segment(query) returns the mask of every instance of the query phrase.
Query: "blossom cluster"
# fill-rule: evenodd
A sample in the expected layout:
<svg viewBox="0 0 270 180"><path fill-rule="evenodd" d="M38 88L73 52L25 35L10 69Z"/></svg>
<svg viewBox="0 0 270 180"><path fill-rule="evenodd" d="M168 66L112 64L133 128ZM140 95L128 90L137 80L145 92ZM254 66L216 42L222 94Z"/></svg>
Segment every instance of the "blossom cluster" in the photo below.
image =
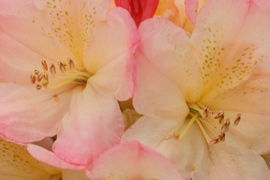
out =
<svg viewBox="0 0 270 180"><path fill-rule="evenodd" d="M218 180L270 180L270 0L0 0L0 180L7 180Z"/></svg>

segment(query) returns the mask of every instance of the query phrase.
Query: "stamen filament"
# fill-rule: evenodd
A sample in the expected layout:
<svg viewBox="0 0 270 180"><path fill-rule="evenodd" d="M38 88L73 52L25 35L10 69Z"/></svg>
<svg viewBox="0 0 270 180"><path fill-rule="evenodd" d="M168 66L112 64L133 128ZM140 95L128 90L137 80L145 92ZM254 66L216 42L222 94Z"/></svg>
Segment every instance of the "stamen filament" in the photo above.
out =
<svg viewBox="0 0 270 180"><path fill-rule="evenodd" d="M210 138L209 136L202 125L200 121L201 120L197 120L196 118L196 121L202 132L207 141L208 145L209 144L211 139Z"/></svg>
<svg viewBox="0 0 270 180"><path fill-rule="evenodd" d="M194 116L192 118L187 125L184 130L179 137L178 140L181 140L185 135L195 121L199 116L201 114L198 112L196 112Z"/></svg>
<svg viewBox="0 0 270 180"><path fill-rule="evenodd" d="M48 89L56 89L66 84L73 82L73 81L77 79L68 79L64 81L63 81L60 83L54 86L49 86Z"/></svg>

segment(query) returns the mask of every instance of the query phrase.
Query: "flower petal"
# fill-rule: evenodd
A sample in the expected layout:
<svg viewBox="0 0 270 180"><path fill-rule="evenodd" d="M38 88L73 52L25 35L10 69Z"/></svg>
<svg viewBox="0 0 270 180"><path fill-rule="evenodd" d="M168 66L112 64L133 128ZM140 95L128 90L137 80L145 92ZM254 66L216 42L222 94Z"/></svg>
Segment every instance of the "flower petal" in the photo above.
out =
<svg viewBox="0 0 270 180"><path fill-rule="evenodd" d="M140 23L146 19L153 17L153 14L154 16L156 10L159 3L159 0L146 0L148 1L142 0L115 0L116 7L117 6L119 6L124 8L128 10L135 22L137 22L136 23L138 27Z"/></svg>
<svg viewBox="0 0 270 180"><path fill-rule="evenodd" d="M58 169L51 167L46 164L43 164L34 159L27 151L25 147L14 143L5 141L4 139L0 138L0 179L3 180L31 180L42 179L47 180L51 179L51 174L59 174L60 172Z"/></svg>
<svg viewBox="0 0 270 180"><path fill-rule="evenodd" d="M187 16L194 26L196 23L196 18L199 6L198 4L198 0L185 0L185 4L186 10L185 8L186 14Z"/></svg>
<svg viewBox="0 0 270 180"><path fill-rule="evenodd" d="M195 101L199 98L201 94L202 88L200 80L200 73L197 68L197 59L193 57L193 47L190 46L190 41L184 30L176 26L169 21L162 19L150 19L152 20L147 20L141 24L139 30L142 36L142 42L140 48L146 58L153 64L151 68L155 67L159 72L169 80L175 84L184 95L186 101L190 102ZM161 91L163 93L167 91ZM150 80L154 79L154 77Z"/></svg>
<svg viewBox="0 0 270 180"><path fill-rule="evenodd" d="M86 168L83 166L79 166L70 164L58 158L54 153L43 148L37 145L32 144L28 144L27 147L27 151L36 159L42 162L44 162L52 166L63 169L69 169L80 170Z"/></svg>
<svg viewBox="0 0 270 180"><path fill-rule="evenodd" d="M104 21L97 27L98 31L89 38L86 43L85 49L84 60L84 64L88 71L93 74L97 73L99 70L108 64L116 60L121 56L126 56L125 63L123 63L123 66L126 66L126 63L132 60L134 51L139 40L139 35L135 24L129 14L124 9L120 8L115 8L109 12L106 17L106 21Z"/></svg>
<svg viewBox="0 0 270 180"><path fill-rule="evenodd" d="M182 140L178 141L173 137L173 133L180 130L183 126L177 121L182 119L173 119L166 117L149 117L145 116L140 119L129 129L124 133L123 137L123 141L136 140L147 146L152 148L162 154L172 162L179 168L185 179L191 179L191 174L199 172L201 176L207 176L208 172L208 166L204 166L201 164L207 164L205 163L209 158L208 151L208 147L202 134L201 133L199 128L196 124L192 125L190 129L187 133Z"/></svg>
<svg viewBox="0 0 270 180"><path fill-rule="evenodd" d="M219 143L212 148L208 149L211 155L211 159L213 166L209 168L210 172L208 177L203 179L219 179L223 180L232 179L243 179L247 180L262 179L270 179L270 172L265 162L261 156L252 150L242 146L238 142L233 140L234 137L230 137L230 135L226 137L225 144ZM201 178L201 176L197 176L196 178Z"/></svg>
<svg viewBox="0 0 270 180"><path fill-rule="evenodd" d="M65 180L91 180L86 176L84 171L78 171L66 170L62 170L62 179Z"/></svg>
<svg viewBox="0 0 270 180"><path fill-rule="evenodd" d="M177 86L170 81L165 75L160 73L160 70L161 66L156 67L155 64L161 64L160 61L163 60L162 57L158 57L159 51L157 51L156 55L152 55L157 58L155 62L151 62L151 60L147 58L143 53L137 52L136 56L137 62L137 81L134 99L134 106L137 112L142 114L149 115L155 113L157 114L167 112L176 112L176 114L180 115L184 114L185 115L189 112L185 102L184 98L181 94ZM168 66L172 67L170 63L168 61ZM144 23L140 26L144 27ZM155 44L153 42L153 47ZM163 67L167 65L166 63ZM169 68L166 69L169 70Z"/></svg>
<svg viewBox="0 0 270 180"><path fill-rule="evenodd" d="M104 97L96 92L91 85L88 84L85 89L79 87L74 90L70 105L70 108L68 112L64 117L62 121L62 126L58 135L56 142L54 143L53 150L59 158L71 163L79 165L89 165L93 159L100 155L103 151L120 142L120 137L123 133L124 126L123 124L123 120L119 106L116 100L112 98Z"/></svg>
<svg viewBox="0 0 270 180"><path fill-rule="evenodd" d="M9 83L0 83L0 132L3 136L13 141L22 143L29 142L38 141L48 136L54 136L56 133L59 126L60 121L64 114L68 103L70 99L70 91L66 91L65 89L47 92L47 90L36 90L33 85L21 85Z"/></svg>
<svg viewBox="0 0 270 180"><path fill-rule="evenodd" d="M211 108L219 110L228 110L235 111L239 113L255 113L263 115L270 115L269 108L270 110L270 74L258 74L250 78L244 83L234 88L229 90L222 93L218 93L216 94L212 93L203 99L202 98L202 103L203 103Z"/></svg>
<svg viewBox="0 0 270 180"><path fill-rule="evenodd" d="M136 47L139 40L138 32L136 26L127 12L121 8L115 8L107 14L107 21L102 23L99 27L99 30L93 37L86 48L84 62L86 68L94 75L91 81L94 82L93 86L99 90L97 91L104 91L104 95L105 94L116 97L117 100L126 100L132 96L133 92L135 67L134 56L134 52Z"/></svg>
<svg viewBox="0 0 270 180"><path fill-rule="evenodd" d="M122 55L116 59L112 62L100 69L95 75L90 78L88 82L92 85L95 90L104 96L111 98L113 97L120 101L122 101L126 100L132 96L134 92L134 84L135 62L133 58L132 61L125 61L130 58L130 55Z"/></svg>
<svg viewBox="0 0 270 180"><path fill-rule="evenodd" d="M184 179L175 166L165 158L163 156L149 148L142 146L138 142L134 141L135 142L127 142L119 145L112 148L108 151L96 161L95 161L93 165L92 172L89 172L89 177L94 180L108 178L115 179L119 179L123 178L128 179L134 179L138 178L145 179L155 179L164 180L162 179L179 180Z"/></svg>
<svg viewBox="0 0 270 180"><path fill-rule="evenodd" d="M269 145L270 139L269 134L270 128L269 115L266 115L258 113L245 112L241 112L241 119L238 125L237 126L231 125L230 131L234 137L236 139L244 145L247 149L250 149L255 151L259 154L265 154L270 152L270 143ZM232 122L231 122L233 125L233 121L236 116L239 112L233 111L224 111L225 115L231 118Z"/></svg>
<svg viewBox="0 0 270 180"><path fill-rule="evenodd" d="M236 1L233 0L223 1L208 0L199 12L195 28L191 36L191 40L196 52L196 58L199 64L198 69L194 70L201 72L201 81L204 87L202 94L203 98L212 98L218 94L221 94L240 85L252 77L256 76L257 74L269 72L265 66L270 64L268 59L266 58L270 56L270 46L269 42L270 38L268 32L270 28L270 23L268 20L270 17L270 13L263 9L256 6L248 0Z"/></svg>

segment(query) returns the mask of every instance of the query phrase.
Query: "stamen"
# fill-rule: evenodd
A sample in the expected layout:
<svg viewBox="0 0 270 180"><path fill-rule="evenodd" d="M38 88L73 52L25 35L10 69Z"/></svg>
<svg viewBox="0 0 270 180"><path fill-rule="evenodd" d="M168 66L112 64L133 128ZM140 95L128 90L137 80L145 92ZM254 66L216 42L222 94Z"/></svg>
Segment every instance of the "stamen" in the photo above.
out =
<svg viewBox="0 0 270 180"><path fill-rule="evenodd" d="M59 68L62 73L64 73L66 70L65 66L67 66L61 62L59 62Z"/></svg>
<svg viewBox="0 0 270 180"><path fill-rule="evenodd" d="M219 137L217 138L215 138L211 140L208 144L211 145L217 144L220 140Z"/></svg>
<svg viewBox="0 0 270 180"><path fill-rule="evenodd" d="M226 121L227 127L225 131L226 132L228 132L230 128L230 119L228 117Z"/></svg>
<svg viewBox="0 0 270 180"><path fill-rule="evenodd" d="M32 83L35 84L36 79L35 75L31 75L30 78Z"/></svg>
<svg viewBox="0 0 270 180"><path fill-rule="evenodd" d="M88 78L92 76L92 74L87 71L84 67L77 67L75 70L75 64L69 57L68 60L68 66L67 63L60 62L58 63L59 67L59 70L57 70L55 64L52 63L49 67L47 61L43 58L41 62L43 70L45 71L41 72L40 72L36 69L32 75L30 77L31 82L36 85L36 89L40 90L42 87L46 87L47 90L60 88L61 87L68 84L77 85L85 85L87 82ZM49 77L50 75L50 79L49 81ZM49 73L48 71L49 68Z"/></svg>
<svg viewBox="0 0 270 180"><path fill-rule="evenodd" d="M223 142L225 141L225 133L222 133L219 137L220 141Z"/></svg>
<svg viewBox="0 0 270 180"><path fill-rule="evenodd" d="M219 123L222 124L224 120L224 112L219 112L218 114L214 115L215 120L216 119L219 119Z"/></svg>
<svg viewBox="0 0 270 180"><path fill-rule="evenodd" d="M48 69L47 63L46 60L43 59L41 63L42 63L42 66L45 71L49 70Z"/></svg>
<svg viewBox="0 0 270 180"><path fill-rule="evenodd" d="M237 116L235 120L234 121L234 125L238 125L241 119L241 114L237 114Z"/></svg>
<svg viewBox="0 0 270 180"><path fill-rule="evenodd" d="M50 71L52 75L55 75L56 73L55 65L53 63L50 67Z"/></svg>
<svg viewBox="0 0 270 180"><path fill-rule="evenodd" d="M176 139L181 140L187 133L187 132L195 121L198 125L201 130L202 133L206 140L209 145L213 145L225 141L226 131L227 133L230 129L230 119L225 116L224 112L211 111L210 107L205 106L199 102L194 103L188 104L189 110L190 110L190 114L192 117L184 129L181 134L178 132L174 132L173 137ZM241 114L237 114L237 115L234 121L234 125L238 125L240 121L241 117Z"/></svg>
<svg viewBox="0 0 270 180"><path fill-rule="evenodd" d="M43 87L42 86L38 84L37 86L36 84L36 89L39 90Z"/></svg>
<svg viewBox="0 0 270 180"><path fill-rule="evenodd" d="M204 119L206 119L208 117L209 109L207 106L204 111Z"/></svg>
<svg viewBox="0 0 270 180"><path fill-rule="evenodd" d="M40 82L42 79L43 75L41 74L40 73L37 77L37 81Z"/></svg>
<svg viewBox="0 0 270 180"><path fill-rule="evenodd" d="M48 74L46 73L43 74L43 79L49 80L48 79Z"/></svg>
<svg viewBox="0 0 270 180"><path fill-rule="evenodd" d="M74 62L69 58L68 59L69 66L73 71L75 67L75 66Z"/></svg>
<svg viewBox="0 0 270 180"><path fill-rule="evenodd" d="M202 132L207 142L210 142L210 138L208 134L207 133L199 120L197 119L196 121Z"/></svg>

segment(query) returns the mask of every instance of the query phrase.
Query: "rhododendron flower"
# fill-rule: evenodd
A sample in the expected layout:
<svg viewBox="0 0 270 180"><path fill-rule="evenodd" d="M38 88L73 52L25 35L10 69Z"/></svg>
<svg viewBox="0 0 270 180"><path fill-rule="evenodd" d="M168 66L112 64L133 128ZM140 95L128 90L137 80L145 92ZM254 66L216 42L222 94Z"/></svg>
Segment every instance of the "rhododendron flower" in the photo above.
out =
<svg viewBox="0 0 270 180"><path fill-rule="evenodd" d="M83 171L67 170L70 168L74 169L73 165L68 165L64 162L62 162L62 166L66 165L66 170L53 167L39 161L33 158L27 151L25 146L20 145L10 142L5 141L4 139L0 138L0 180L10 180L8 179L16 180L35 180L39 179L46 180L57 180L61 179L66 180L75 180L79 179L84 180L90 179L85 176ZM77 169L81 169L78 166ZM60 161L62 160L57 160Z"/></svg>
<svg viewBox="0 0 270 180"><path fill-rule="evenodd" d="M6 138L16 142L23 143L38 141L45 137L57 135L57 139L52 149L58 157L68 162L87 166L98 155L113 145L119 143L124 127L123 120L117 100L125 100L131 97L133 92L133 71L134 67L133 52L138 40L138 35L136 26L126 10L120 8L116 8L105 14L111 0L81 0L77 1L63 0L27 0L23 1L17 0L0 0L0 77L7 83L0 83L0 133Z"/></svg>
<svg viewBox="0 0 270 180"><path fill-rule="evenodd" d="M158 153L149 148L143 146L139 143L134 141L135 142L127 142L116 146L112 148L105 153L98 159L94 163L92 167L88 171L88 176L93 180L109 179L114 180L124 179L129 180L169 180L182 180L184 179L175 166L168 160L164 157Z"/></svg>
<svg viewBox="0 0 270 180"><path fill-rule="evenodd" d="M205 179L214 180L243 179L247 180L262 179L270 179L269 169L260 155L269 153L270 147L270 73L269 69L270 57L270 10L259 6L248 0L208 0L201 9L197 17L195 28L189 39L184 30L176 26L167 20L157 19L146 20L140 26L139 30L141 34L142 42L136 54L137 62L137 87L134 98L134 106L137 112L144 115L124 133L123 141L134 139L160 152L177 165L186 179Z"/></svg>
<svg viewBox="0 0 270 180"><path fill-rule="evenodd" d="M131 15L138 26L139 26L140 23L146 19L149 18L153 17L157 8L159 1L160 0L115 0L116 7L117 6L122 7L128 10Z"/></svg>

